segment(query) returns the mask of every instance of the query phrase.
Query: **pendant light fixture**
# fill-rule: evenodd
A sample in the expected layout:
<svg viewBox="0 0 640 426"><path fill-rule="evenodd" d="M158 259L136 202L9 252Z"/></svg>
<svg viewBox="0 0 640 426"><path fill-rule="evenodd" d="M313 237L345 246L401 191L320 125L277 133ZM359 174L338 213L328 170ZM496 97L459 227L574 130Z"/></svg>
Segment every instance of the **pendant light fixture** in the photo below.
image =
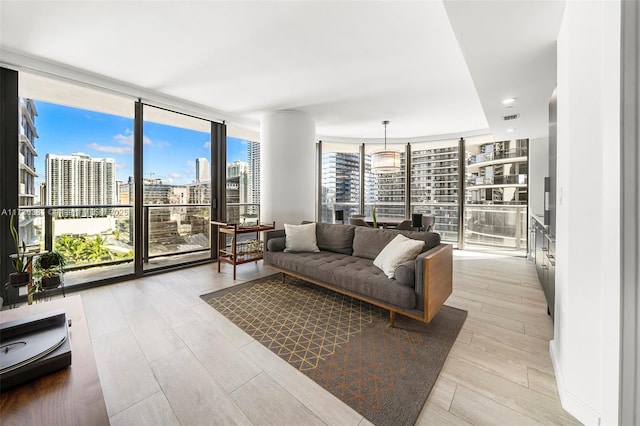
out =
<svg viewBox="0 0 640 426"><path fill-rule="evenodd" d="M382 122L385 129L384 141L385 140L384 150L372 154L372 171L375 173L395 173L400 171L400 153L396 151L387 150L386 141L387 139L386 128L390 121L386 120Z"/></svg>

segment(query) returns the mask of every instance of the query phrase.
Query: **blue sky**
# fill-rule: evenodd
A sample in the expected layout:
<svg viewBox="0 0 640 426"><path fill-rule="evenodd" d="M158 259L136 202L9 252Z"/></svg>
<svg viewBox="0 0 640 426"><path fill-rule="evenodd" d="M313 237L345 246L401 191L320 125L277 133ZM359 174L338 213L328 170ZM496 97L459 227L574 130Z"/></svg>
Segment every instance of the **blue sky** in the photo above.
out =
<svg viewBox="0 0 640 426"><path fill-rule="evenodd" d="M35 102L38 115L35 119L36 130L39 136L35 143L38 156L36 160L36 170L39 175L37 182L43 182L44 178L46 153L64 155L81 152L95 158L113 158L116 162L118 180L126 181L133 173L133 119L37 101ZM207 133L150 122L144 122L144 176L162 179L166 183L179 184L195 181L195 159L201 157L210 159L210 135ZM227 143L227 161L247 161L247 148L246 141L229 137Z"/></svg>

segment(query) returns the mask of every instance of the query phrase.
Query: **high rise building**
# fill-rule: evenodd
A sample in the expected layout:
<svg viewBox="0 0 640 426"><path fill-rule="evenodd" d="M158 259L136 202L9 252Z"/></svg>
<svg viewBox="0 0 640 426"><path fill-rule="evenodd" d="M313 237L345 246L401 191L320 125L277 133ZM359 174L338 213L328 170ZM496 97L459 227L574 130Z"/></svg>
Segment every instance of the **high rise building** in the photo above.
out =
<svg viewBox="0 0 640 426"><path fill-rule="evenodd" d="M210 181L210 166L208 158L196 158L196 182L201 182Z"/></svg>
<svg viewBox="0 0 640 426"><path fill-rule="evenodd" d="M338 152L327 152L322 154L322 220L326 222L332 222L334 217L334 210L344 210L344 218L348 219L351 215L359 213L359 207L360 181L359 176L360 162L358 153Z"/></svg>
<svg viewBox="0 0 640 426"><path fill-rule="evenodd" d="M118 196L116 184L116 164L114 159L106 158L94 159L83 153L75 153L71 155L63 155L47 154L45 168L47 205L58 206L62 205L73 206L102 205L117 204ZM80 217L88 215L106 215L106 210L73 209L66 214L71 217Z"/></svg>
<svg viewBox="0 0 640 426"><path fill-rule="evenodd" d="M436 218L436 232L440 233L442 240L454 243L458 241L458 210L459 196L458 191L459 181L459 152L458 145L456 141L453 145L434 148L422 147L412 151L411 166L411 204L413 208L412 213L434 214Z"/></svg>
<svg viewBox="0 0 640 426"><path fill-rule="evenodd" d="M260 162L261 155L259 142L247 141L247 169L248 191L248 197L247 202L249 203L260 204L260 187L261 183L260 176L261 171L260 168Z"/></svg>
<svg viewBox="0 0 640 426"><path fill-rule="evenodd" d="M37 177L35 166L35 158L37 155L35 145L35 140L38 136L35 126L35 118L38 114L34 103L31 99L19 98L19 133L18 137L19 151L19 167L18 186L19 206L30 206L34 205L36 194L35 178ZM36 238L36 231L32 216L21 217L19 225L19 233L22 239L28 243L34 242Z"/></svg>
<svg viewBox="0 0 640 426"><path fill-rule="evenodd" d="M227 205L227 221L237 222L241 221L241 217L246 217L247 213L246 206L230 205L231 204L244 204L248 203L248 180L247 163L237 160L232 163L227 165L226 191Z"/></svg>

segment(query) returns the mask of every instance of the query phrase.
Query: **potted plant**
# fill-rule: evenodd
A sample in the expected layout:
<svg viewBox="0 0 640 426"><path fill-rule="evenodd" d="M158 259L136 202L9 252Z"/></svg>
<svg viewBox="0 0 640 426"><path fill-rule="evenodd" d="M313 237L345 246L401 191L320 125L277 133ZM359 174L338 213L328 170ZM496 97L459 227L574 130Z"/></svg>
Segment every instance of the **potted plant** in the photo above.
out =
<svg viewBox="0 0 640 426"><path fill-rule="evenodd" d="M26 244L24 240L20 242L17 229L14 223L15 215L11 215L10 222L10 231L14 242L16 253L10 257L16 272L9 274L9 285L18 286L28 283L30 278L29 271L29 267L33 258L27 255Z"/></svg>
<svg viewBox="0 0 640 426"><path fill-rule="evenodd" d="M66 258L59 252L55 251L51 251L38 256L34 262L35 275L40 278L40 284L43 289L54 288L58 287L62 281L62 274L66 265Z"/></svg>

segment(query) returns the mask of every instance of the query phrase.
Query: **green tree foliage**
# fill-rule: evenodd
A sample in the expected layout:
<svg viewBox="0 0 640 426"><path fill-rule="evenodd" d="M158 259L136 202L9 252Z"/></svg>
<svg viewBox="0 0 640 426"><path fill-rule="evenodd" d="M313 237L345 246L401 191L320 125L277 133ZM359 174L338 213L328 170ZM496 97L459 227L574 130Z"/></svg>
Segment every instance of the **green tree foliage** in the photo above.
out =
<svg viewBox="0 0 640 426"><path fill-rule="evenodd" d="M74 264L76 265L101 263L130 258L132 257L132 252L128 253L120 253L109 250L109 248L105 246L106 238L100 235L90 236L79 236L68 234L64 234L55 239L54 249L59 252L67 259L69 264Z"/></svg>

